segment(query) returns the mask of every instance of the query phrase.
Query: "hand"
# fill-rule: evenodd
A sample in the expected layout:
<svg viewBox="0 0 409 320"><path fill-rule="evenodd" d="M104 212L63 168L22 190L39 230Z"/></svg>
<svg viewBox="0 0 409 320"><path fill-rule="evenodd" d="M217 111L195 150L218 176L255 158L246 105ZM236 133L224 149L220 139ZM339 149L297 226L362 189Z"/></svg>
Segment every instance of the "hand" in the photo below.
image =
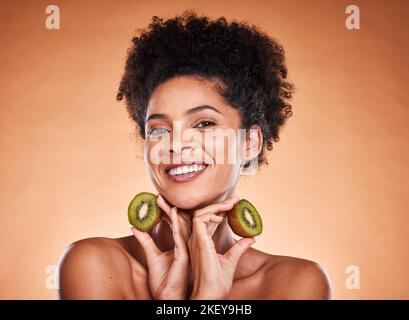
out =
<svg viewBox="0 0 409 320"><path fill-rule="evenodd" d="M133 233L143 248L147 261L149 277L149 284L152 295L155 300L160 300L164 299L173 300L186 300L187 281L189 262L189 254L187 250L187 242L190 236L190 220L187 214L177 211L177 207L170 207L163 198L159 195L157 201L158 206L162 208L166 215L162 218L170 224L175 245L173 250L162 252L157 247L149 233L140 231L132 227Z"/></svg>
<svg viewBox="0 0 409 320"><path fill-rule="evenodd" d="M224 200L215 204L210 205L197 211L193 219L193 232L188 242L188 246L192 268L194 283L192 293L190 299L225 299L232 287L235 271L239 260L243 253L255 242L255 238L243 238L238 241L223 255L218 254L215 249L214 243L212 237L218 225L226 216L226 211L230 210L239 199L239 197Z"/></svg>

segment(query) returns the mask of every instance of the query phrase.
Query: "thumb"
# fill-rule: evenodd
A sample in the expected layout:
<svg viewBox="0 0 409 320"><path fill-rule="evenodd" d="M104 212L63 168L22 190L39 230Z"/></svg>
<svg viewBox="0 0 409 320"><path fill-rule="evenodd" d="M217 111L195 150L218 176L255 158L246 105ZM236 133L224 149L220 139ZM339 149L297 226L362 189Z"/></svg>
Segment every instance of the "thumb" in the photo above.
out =
<svg viewBox="0 0 409 320"><path fill-rule="evenodd" d="M255 238L242 238L233 245L224 255L225 258L231 262L234 267L236 267L240 258L245 251L249 249L249 247L255 243L256 242Z"/></svg>
<svg viewBox="0 0 409 320"><path fill-rule="evenodd" d="M146 261L149 263L151 260L157 256L162 253L157 247L149 233L140 231L133 227L131 229L135 237L138 241L143 249L146 257Z"/></svg>

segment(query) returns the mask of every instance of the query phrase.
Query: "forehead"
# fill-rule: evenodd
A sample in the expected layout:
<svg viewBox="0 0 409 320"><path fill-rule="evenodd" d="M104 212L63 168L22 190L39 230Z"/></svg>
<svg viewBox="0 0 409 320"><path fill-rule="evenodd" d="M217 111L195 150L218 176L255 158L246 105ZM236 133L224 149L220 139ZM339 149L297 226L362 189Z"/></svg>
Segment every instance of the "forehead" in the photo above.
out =
<svg viewBox="0 0 409 320"><path fill-rule="evenodd" d="M229 108L222 96L218 93L214 82L206 79L197 78L185 76L181 76L169 79L156 87L151 96L149 101L147 115L158 112L163 113L183 113L183 111L192 107L200 105L212 105L221 108Z"/></svg>

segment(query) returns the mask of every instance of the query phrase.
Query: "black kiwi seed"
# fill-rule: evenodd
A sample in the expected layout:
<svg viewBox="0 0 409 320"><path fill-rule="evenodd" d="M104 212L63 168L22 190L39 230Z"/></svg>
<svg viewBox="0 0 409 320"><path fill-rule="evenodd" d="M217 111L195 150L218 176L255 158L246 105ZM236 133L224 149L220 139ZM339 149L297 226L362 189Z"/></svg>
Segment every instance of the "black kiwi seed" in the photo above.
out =
<svg viewBox="0 0 409 320"><path fill-rule="evenodd" d="M137 229L141 231L146 232L152 229L161 219L163 213L161 208L156 204L157 197L155 194L147 192L143 192L136 195L131 201L128 207L128 217L129 223Z"/></svg>

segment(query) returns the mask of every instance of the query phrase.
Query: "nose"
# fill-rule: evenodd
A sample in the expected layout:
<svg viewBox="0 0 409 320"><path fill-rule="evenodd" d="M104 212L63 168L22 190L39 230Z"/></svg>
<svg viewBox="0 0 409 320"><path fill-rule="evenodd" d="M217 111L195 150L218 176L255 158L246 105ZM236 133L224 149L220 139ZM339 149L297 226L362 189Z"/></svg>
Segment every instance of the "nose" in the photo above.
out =
<svg viewBox="0 0 409 320"><path fill-rule="evenodd" d="M173 163L177 163L180 161L184 162L185 161L199 160L195 158L202 156L200 154L200 153L197 142L193 140L189 142L176 141L171 143L169 151L170 158L174 158L172 160Z"/></svg>
<svg viewBox="0 0 409 320"><path fill-rule="evenodd" d="M170 147L170 153L179 153L179 149L181 154L182 153L183 153L185 149L189 149L194 150L193 142L190 143L184 143L180 144L182 145L181 147L179 143L172 143Z"/></svg>

